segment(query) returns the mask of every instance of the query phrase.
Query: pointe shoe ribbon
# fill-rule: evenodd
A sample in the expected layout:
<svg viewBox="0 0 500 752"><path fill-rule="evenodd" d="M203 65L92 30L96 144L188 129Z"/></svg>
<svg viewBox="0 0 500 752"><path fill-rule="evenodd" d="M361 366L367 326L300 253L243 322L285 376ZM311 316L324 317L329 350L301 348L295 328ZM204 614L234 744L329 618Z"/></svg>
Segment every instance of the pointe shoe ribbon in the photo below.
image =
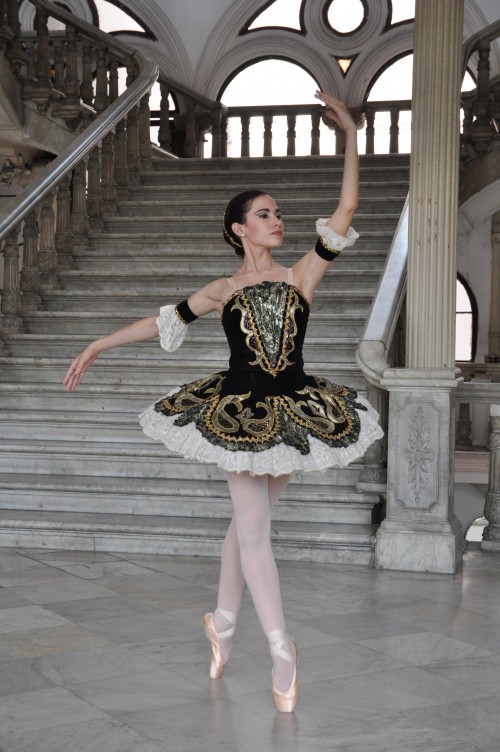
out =
<svg viewBox="0 0 500 752"><path fill-rule="evenodd" d="M294 671L290 687L285 691L278 690L274 683L274 672L272 675L272 688L277 712L290 713L294 712L297 702L299 688L297 674L298 650L295 642L283 629L277 629L268 633L268 637L270 646L270 652L272 657L279 657L287 661L294 663ZM289 646L291 641L293 650L293 654L283 649L284 646Z"/></svg>
<svg viewBox="0 0 500 752"><path fill-rule="evenodd" d="M221 677L227 663L222 654L220 643L220 638L232 637L234 633L236 625L237 613L227 611L217 607L216 612L225 618L231 624L228 628L221 632L216 632L213 621L214 613L207 613L203 618L202 623L205 633L211 644L212 650L211 660L209 674L210 678L217 679Z"/></svg>

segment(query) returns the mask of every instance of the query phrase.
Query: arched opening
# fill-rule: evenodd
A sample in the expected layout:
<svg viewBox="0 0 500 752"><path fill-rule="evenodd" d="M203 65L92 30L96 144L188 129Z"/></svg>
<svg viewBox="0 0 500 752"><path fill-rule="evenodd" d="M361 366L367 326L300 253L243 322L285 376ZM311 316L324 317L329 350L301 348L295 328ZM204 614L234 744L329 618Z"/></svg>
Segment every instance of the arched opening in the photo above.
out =
<svg viewBox="0 0 500 752"><path fill-rule="evenodd" d="M318 83L311 74L299 65L288 60L279 58L267 58L252 62L233 74L224 84L218 98L228 107L251 107L317 103L314 94L318 87ZM282 156L287 154L287 119L285 115L274 116L272 129L273 137L273 156ZM298 115L296 123L296 155L309 154L311 138L311 118L306 115ZM255 115L250 120L250 156L261 156L264 130L263 115ZM239 117L229 118L228 127L228 156L236 157L240 155L241 143L241 122ZM325 125L320 124L322 153L335 153L334 134ZM209 140L206 145L206 152L209 153Z"/></svg>

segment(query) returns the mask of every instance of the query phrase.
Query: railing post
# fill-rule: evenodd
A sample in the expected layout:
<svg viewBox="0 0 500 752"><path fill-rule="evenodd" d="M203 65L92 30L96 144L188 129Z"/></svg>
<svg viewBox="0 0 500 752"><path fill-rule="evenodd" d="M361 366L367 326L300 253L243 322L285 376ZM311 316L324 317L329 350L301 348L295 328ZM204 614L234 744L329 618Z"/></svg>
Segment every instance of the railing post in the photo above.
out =
<svg viewBox="0 0 500 752"><path fill-rule="evenodd" d="M58 185L57 196L56 228L55 239L55 246L57 253L57 262L59 267L68 268L72 267L72 258L71 254L72 248L71 215L71 195L70 191L71 175L69 174L62 178Z"/></svg>
<svg viewBox="0 0 500 752"><path fill-rule="evenodd" d="M313 112L311 115L311 155L320 155L320 120L321 116L320 112Z"/></svg>
<svg viewBox="0 0 500 752"><path fill-rule="evenodd" d="M40 292L40 277L38 247L38 230L36 218L36 213L34 210L26 214L23 231L23 263L20 278L20 288L22 292L22 303L23 311L32 310L36 310L41 301Z"/></svg>
<svg viewBox="0 0 500 752"><path fill-rule="evenodd" d="M221 156L222 151L221 138L221 124L222 114L220 108L214 108L211 113L212 119L212 150L211 154L212 158L216 158Z"/></svg>
<svg viewBox="0 0 500 752"><path fill-rule="evenodd" d="M242 114L241 117L241 157L250 157L250 114Z"/></svg>
<svg viewBox="0 0 500 752"><path fill-rule="evenodd" d="M54 286L57 279L56 275L57 263L57 252L55 246L55 229L54 192L49 192L41 201L39 218L40 222L39 257L41 284L42 288L50 288Z"/></svg>
<svg viewBox="0 0 500 752"><path fill-rule="evenodd" d="M17 79L21 81L23 78L21 74L22 67L26 62L27 58L25 50L21 42L21 30L19 18L19 5L18 0L7 0L6 8L7 22L9 28L12 36L7 43L7 49L6 56L9 61L12 70Z"/></svg>
<svg viewBox="0 0 500 752"><path fill-rule="evenodd" d="M375 146L374 142L375 138L375 111L369 109L365 111L366 123L366 139L365 154L375 154Z"/></svg>
<svg viewBox="0 0 500 752"><path fill-rule="evenodd" d="M73 172L72 211L71 224L73 236L73 247L74 251L85 251L89 246L88 231L89 233L89 223L87 213L86 165L85 160L82 160L75 168Z"/></svg>
<svg viewBox="0 0 500 752"><path fill-rule="evenodd" d="M195 103L189 100L186 103L185 128L184 156L188 158L196 156L196 134L195 111Z"/></svg>
<svg viewBox="0 0 500 752"><path fill-rule="evenodd" d="M102 113L107 107L109 102L108 95L107 64L107 49L103 47L99 47L97 51L96 76L96 94L94 102L94 106L98 114Z"/></svg>
<svg viewBox="0 0 500 752"><path fill-rule="evenodd" d="M500 405L490 405L490 432L489 443L490 455L488 489L486 496L485 512L484 513L488 523L483 532L483 540L481 546L482 550L500 551Z"/></svg>
<svg viewBox="0 0 500 752"><path fill-rule="evenodd" d="M47 21L47 13L37 7L35 15L35 27L37 35L37 45L36 82L33 87L32 94L32 99L36 104L39 111L43 113L47 111L53 89L51 81L51 70L49 58L49 35Z"/></svg>
<svg viewBox="0 0 500 752"><path fill-rule="evenodd" d="M129 185L138 185L140 181L139 133L138 112L138 107L134 105L128 113L126 120L127 134L127 155L128 177ZM130 86L137 76L136 64L131 59L127 65L127 86Z"/></svg>
<svg viewBox="0 0 500 752"><path fill-rule="evenodd" d="M171 132L170 123L169 100L169 90L167 85L161 82L160 83L161 98L160 109L160 118L158 136L158 142L161 148L170 151L171 149Z"/></svg>
<svg viewBox="0 0 500 752"><path fill-rule="evenodd" d="M490 52L490 40L484 40L479 44L478 51L479 55L476 96L474 104L474 112L475 118L471 128L471 138L475 151L480 154L484 153L490 145L492 139L491 116L491 102L489 92L489 86L490 64L489 60Z"/></svg>
<svg viewBox="0 0 500 752"><path fill-rule="evenodd" d="M3 291L0 309L3 315L2 322L2 333L7 334L12 334L20 332L23 327L23 321L21 316L22 306L22 294L20 289L19 260L19 249L18 245L19 231L19 227L16 227L13 231L8 234L5 240L3 249L4 257L4 272Z"/></svg>
<svg viewBox="0 0 500 752"><path fill-rule="evenodd" d="M264 129L264 139L263 156L268 157L272 156L272 142L273 134L272 136L273 117L272 113L267 113L263 115Z"/></svg>
<svg viewBox="0 0 500 752"><path fill-rule="evenodd" d="M90 43L82 42L82 81L80 89L80 97L84 103L90 106L93 102L94 92L92 82L92 47Z"/></svg>
<svg viewBox="0 0 500 752"><path fill-rule="evenodd" d="M90 152L87 163L88 178L87 199L87 212L89 219L89 227L92 232L100 232L103 228L101 197L101 178L100 151L99 147L96 147Z"/></svg>
<svg viewBox="0 0 500 752"><path fill-rule="evenodd" d="M227 144L228 136L227 132L228 126L228 120L227 116L223 116L221 123L221 156L227 159Z"/></svg>
<svg viewBox="0 0 500 752"><path fill-rule="evenodd" d="M64 45L61 39L55 39L53 45L54 73L54 85L57 91L64 91L64 78L65 64Z"/></svg>
<svg viewBox="0 0 500 752"><path fill-rule="evenodd" d="M296 113L287 113L287 156L295 156L296 150L295 146L296 144Z"/></svg>
<svg viewBox="0 0 500 752"><path fill-rule="evenodd" d="M141 98L139 109L139 145L140 167L142 173L152 168L152 155L150 126L151 117L149 105L150 93L149 92Z"/></svg>
<svg viewBox="0 0 500 752"><path fill-rule="evenodd" d="M470 413L470 403L460 403L456 428L456 433L455 448L468 451L473 449L472 438L472 423Z"/></svg>
<svg viewBox="0 0 500 752"><path fill-rule="evenodd" d="M399 108L390 108L390 138L389 153L399 153Z"/></svg>
<svg viewBox="0 0 500 752"><path fill-rule="evenodd" d="M335 152L337 155L344 154L345 150L345 134L343 130L336 124L334 125L335 133Z"/></svg>

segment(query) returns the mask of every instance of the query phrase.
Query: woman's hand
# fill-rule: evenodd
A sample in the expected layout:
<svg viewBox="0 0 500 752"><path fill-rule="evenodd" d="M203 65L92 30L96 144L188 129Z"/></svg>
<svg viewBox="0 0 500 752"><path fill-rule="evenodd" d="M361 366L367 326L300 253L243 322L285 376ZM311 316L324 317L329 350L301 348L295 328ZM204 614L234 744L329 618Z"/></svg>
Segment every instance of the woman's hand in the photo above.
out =
<svg viewBox="0 0 500 752"><path fill-rule="evenodd" d="M346 131L350 129L356 130L356 126L345 104L327 93L318 90L315 94L315 97L321 100L326 105L325 116L337 123L342 130Z"/></svg>
<svg viewBox="0 0 500 752"><path fill-rule="evenodd" d="M96 342L93 342L73 360L67 372L63 382L66 386L66 391L73 391L80 383L86 371L97 358L100 352Z"/></svg>

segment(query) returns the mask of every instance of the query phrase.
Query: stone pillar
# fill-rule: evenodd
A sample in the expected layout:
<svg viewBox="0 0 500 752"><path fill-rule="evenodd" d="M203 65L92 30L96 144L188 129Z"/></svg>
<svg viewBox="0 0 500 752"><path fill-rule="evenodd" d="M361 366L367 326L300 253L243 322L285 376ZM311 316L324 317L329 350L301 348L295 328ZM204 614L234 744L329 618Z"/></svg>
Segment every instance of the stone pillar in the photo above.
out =
<svg viewBox="0 0 500 752"><path fill-rule="evenodd" d="M491 237L492 260L491 271L491 300L489 326L489 333L488 354L486 357L486 362L500 362L500 296L499 292L500 288L500 210L492 216Z"/></svg>
<svg viewBox="0 0 500 752"><path fill-rule="evenodd" d="M414 50L412 146L410 168L410 202L406 350L406 369L387 369L381 382L390 393L389 414L387 516L377 533L376 566L388 569L453 573L461 559L464 534L453 510L454 392L457 382L454 361L455 333L456 241L458 194L460 82L463 0L416 0Z"/></svg>
<svg viewBox="0 0 500 752"><path fill-rule="evenodd" d="M488 551L500 551L500 405L490 405L490 451L489 474L488 490L486 495L485 516L489 523L484 530L481 548Z"/></svg>

